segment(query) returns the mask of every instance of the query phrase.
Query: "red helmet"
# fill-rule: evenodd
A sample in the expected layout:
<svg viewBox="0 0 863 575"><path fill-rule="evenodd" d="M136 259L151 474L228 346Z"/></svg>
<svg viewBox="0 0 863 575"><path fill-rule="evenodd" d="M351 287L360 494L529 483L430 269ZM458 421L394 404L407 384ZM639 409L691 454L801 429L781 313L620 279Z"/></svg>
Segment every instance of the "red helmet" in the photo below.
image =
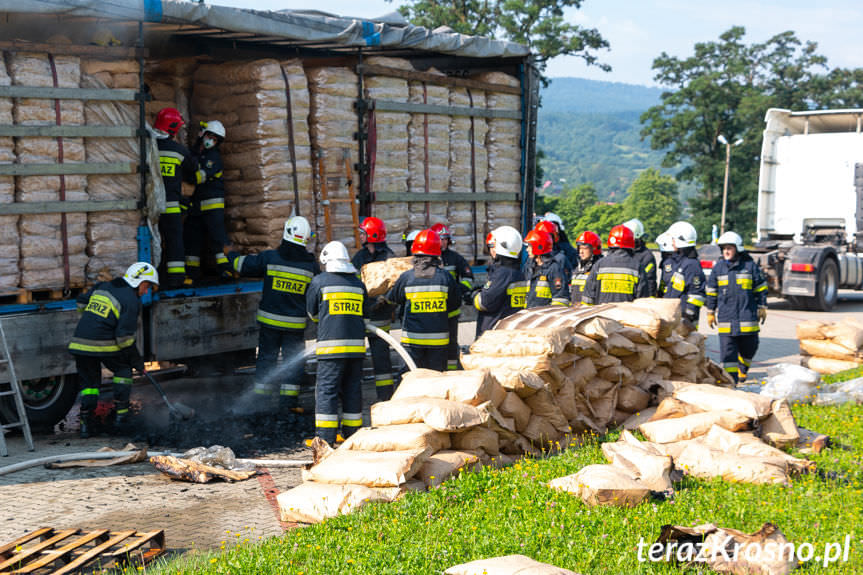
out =
<svg viewBox="0 0 863 575"><path fill-rule="evenodd" d="M490 248L494 246L494 238L492 232L489 232L486 237L486 246Z"/></svg>
<svg viewBox="0 0 863 575"><path fill-rule="evenodd" d="M182 116L178 110L174 108L162 108L157 115L154 124L154 128L163 132L170 134L171 136L175 136L184 123Z"/></svg>
<svg viewBox="0 0 863 575"><path fill-rule="evenodd" d="M576 241L577 245L585 244L591 246L593 249L593 255L601 255L601 239L597 234L591 231L585 231L579 235Z"/></svg>
<svg viewBox="0 0 863 575"><path fill-rule="evenodd" d="M439 236L431 229L427 229L419 232L413 242L411 249L413 255L441 256L441 241Z"/></svg>
<svg viewBox="0 0 863 575"><path fill-rule="evenodd" d="M609 248L623 248L634 249L635 245L634 235L631 229L623 225L617 225L612 228L609 234L608 243Z"/></svg>
<svg viewBox="0 0 863 575"><path fill-rule="evenodd" d="M386 239L386 227L384 223L381 219L374 217L366 217L360 226L360 230L366 233L368 243L383 243Z"/></svg>
<svg viewBox="0 0 863 575"><path fill-rule="evenodd" d="M542 220L538 222L534 228L534 230L543 232L548 233L552 237L554 242L557 242L559 237L557 226L555 223L548 220Z"/></svg>
<svg viewBox="0 0 863 575"><path fill-rule="evenodd" d="M440 223L435 223L430 229L436 233L442 239L451 239L451 234L450 230L446 224Z"/></svg>
<svg viewBox="0 0 863 575"><path fill-rule="evenodd" d="M552 236L546 232L534 229L529 232L524 240L531 248L533 255L541 255L550 253L552 251L553 243Z"/></svg>

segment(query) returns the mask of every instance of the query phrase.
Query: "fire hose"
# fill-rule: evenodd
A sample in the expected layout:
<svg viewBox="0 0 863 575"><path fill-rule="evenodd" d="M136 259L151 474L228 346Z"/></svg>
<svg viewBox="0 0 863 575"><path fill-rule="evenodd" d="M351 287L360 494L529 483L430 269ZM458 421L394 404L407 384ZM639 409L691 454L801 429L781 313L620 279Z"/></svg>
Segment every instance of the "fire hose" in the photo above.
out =
<svg viewBox="0 0 863 575"><path fill-rule="evenodd" d="M412 371L416 370L417 368L416 364L406 350L388 333L374 326L370 322L366 321L365 325L367 330L385 341L395 350L404 361L408 368Z"/></svg>

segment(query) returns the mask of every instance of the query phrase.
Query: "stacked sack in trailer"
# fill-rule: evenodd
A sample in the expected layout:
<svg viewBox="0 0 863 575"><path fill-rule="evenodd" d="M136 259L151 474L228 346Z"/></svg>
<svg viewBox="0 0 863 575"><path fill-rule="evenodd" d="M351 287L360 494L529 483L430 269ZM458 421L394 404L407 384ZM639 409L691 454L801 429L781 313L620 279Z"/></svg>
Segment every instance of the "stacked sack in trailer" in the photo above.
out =
<svg viewBox="0 0 863 575"><path fill-rule="evenodd" d="M19 286L19 252L18 227L19 215L0 215L0 292L13 290ZM15 202L15 180L13 176L0 176L0 204L8 204ZM11 164L15 162L14 144L12 137L0 137L0 164ZM9 99L0 99L0 125L13 125L13 101ZM0 66L0 86L8 86L12 84L5 66Z"/></svg>

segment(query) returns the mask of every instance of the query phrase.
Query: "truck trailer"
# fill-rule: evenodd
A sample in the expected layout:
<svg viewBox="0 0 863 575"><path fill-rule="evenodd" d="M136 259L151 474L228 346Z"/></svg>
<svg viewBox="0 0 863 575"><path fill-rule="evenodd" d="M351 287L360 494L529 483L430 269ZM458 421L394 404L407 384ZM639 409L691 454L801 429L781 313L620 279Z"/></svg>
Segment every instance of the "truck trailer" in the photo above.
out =
<svg viewBox="0 0 863 575"><path fill-rule="evenodd" d="M342 240L352 252L360 247L357 228L364 216L378 216L388 224L390 240L441 221L451 224L458 250L474 265L484 264L484 238L489 229L505 224L524 229L532 222L538 75L529 50L520 44L412 26L396 15L364 20L309 11L256 11L174 0L98 2L94 0L0 0L0 53L0 313L32 426L50 426L64 417L78 396L74 363L66 348L78 319L74 297L95 282L117 276L135 260L163 263L157 223L165 199L148 125L161 107L177 107L188 122L180 134L187 146L198 136L197 123L218 118L228 129L223 149L227 230L233 245L244 254L277 246L285 219L295 213L309 218L315 233L314 252L329 240ZM194 365L248 355L257 345L256 307L261 293L261 281L241 280L160 292L145 303L137 341L146 360ZM0 419L11 420L11 402L0 402ZM0 365L0 382L9 380L8 368Z"/></svg>

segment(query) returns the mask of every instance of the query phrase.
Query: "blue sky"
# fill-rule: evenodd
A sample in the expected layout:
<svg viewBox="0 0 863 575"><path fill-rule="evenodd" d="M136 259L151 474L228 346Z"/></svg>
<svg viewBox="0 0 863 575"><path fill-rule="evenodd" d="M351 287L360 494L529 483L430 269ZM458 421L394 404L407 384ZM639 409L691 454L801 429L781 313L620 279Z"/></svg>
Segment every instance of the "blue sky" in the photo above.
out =
<svg viewBox="0 0 863 575"><path fill-rule="evenodd" d="M612 65L613 71L608 73L586 66L576 57L561 57L549 62L548 74L554 77L567 76L626 83L653 85L652 60L663 51L675 56L685 57L691 54L694 43L717 39L722 32L735 25L746 27L748 43L765 41L775 34L792 29L801 40L817 42L820 53L828 57L830 67L863 67L863 2L848 0L726 0L720 2L708 2L701 0L585 0L581 9L567 11L567 18L576 24L597 28L611 44L611 50L600 54L602 61ZM313 4L300 0L206 0L210 3L267 10L292 9L316 9L342 15L369 18L395 10L399 1L391 3L382 0L318 0Z"/></svg>

